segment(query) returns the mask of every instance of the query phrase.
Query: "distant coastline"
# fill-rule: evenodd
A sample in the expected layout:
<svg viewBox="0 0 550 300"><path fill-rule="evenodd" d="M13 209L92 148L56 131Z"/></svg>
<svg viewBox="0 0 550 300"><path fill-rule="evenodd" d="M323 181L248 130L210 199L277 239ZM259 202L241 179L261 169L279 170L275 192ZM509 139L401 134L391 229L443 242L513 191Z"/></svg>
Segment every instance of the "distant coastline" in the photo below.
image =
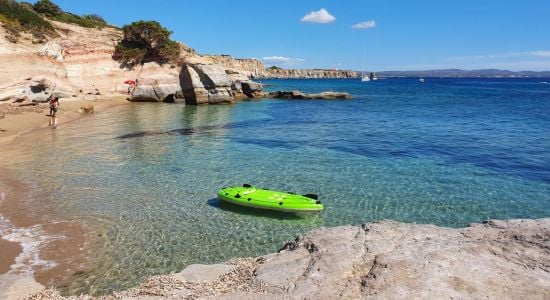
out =
<svg viewBox="0 0 550 300"><path fill-rule="evenodd" d="M495 69L464 70L460 69L438 69L436 70L398 71L387 71L373 72L379 77L402 77L404 78L419 77L462 78L550 78L550 71L515 71ZM325 69L279 69L267 69L262 78L276 79L291 78L319 79L328 78L361 78L361 71Z"/></svg>
<svg viewBox="0 0 550 300"><path fill-rule="evenodd" d="M550 77L550 71L514 71L495 69L464 70L460 69L439 69L437 70L409 71L387 71L377 72L377 76L390 77L448 77L452 78L457 77L469 77L492 78L526 78L531 77L542 78L546 78Z"/></svg>

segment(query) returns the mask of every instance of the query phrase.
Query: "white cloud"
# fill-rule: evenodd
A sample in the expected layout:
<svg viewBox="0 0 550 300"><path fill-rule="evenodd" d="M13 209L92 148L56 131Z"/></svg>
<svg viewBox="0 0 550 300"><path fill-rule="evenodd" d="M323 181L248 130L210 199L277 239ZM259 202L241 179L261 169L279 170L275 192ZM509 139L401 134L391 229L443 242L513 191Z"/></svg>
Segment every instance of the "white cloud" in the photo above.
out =
<svg viewBox="0 0 550 300"><path fill-rule="evenodd" d="M280 67L293 67L299 65L304 62L304 59L298 58L292 58L281 56L267 56L260 59L266 64L275 65L276 65Z"/></svg>
<svg viewBox="0 0 550 300"><path fill-rule="evenodd" d="M325 24L333 22L337 19L324 8L322 8L318 11L313 11L305 15L301 20L301 22L314 23Z"/></svg>
<svg viewBox="0 0 550 300"><path fill-rule="evenodd" d="M376 25L376 24L375 20L369 20L367 21L361 22L356 24L352 26L352 28L357 29L370 29L375 27Z"/></svg>

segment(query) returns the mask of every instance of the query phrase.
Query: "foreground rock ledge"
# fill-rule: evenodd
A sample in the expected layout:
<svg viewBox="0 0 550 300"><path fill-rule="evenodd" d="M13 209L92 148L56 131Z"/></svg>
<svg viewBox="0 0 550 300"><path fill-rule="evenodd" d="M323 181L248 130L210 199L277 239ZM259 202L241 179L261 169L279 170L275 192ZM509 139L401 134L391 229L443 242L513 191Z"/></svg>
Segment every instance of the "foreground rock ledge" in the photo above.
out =
<svg viewBox="0 0 550 300"><path fill-rule="evenodd" d="M550 295L550 219L530 220L489 221L461 229L444 228L431 225L408 224L391 221L384 221L355 226L346 226L314 230L288 243L277 253L255 258L233 260L220 265L192 265L180 273L153 277L138 287L105 297L109 299L172 299L199 298L222 299L357 299L365 298L382 299L439 299L443 298L536 299L548 299ZM33 295L31 299L47 299L60 297L54 290L46 290Z"/></svg>

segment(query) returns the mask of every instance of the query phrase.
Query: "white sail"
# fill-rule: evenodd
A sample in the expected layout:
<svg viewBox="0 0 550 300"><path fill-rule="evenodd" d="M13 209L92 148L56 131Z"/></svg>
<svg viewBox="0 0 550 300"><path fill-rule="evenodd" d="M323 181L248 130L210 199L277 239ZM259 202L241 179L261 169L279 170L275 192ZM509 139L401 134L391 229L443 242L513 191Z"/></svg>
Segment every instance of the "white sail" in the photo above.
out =
<svg viewBox="0 0 550 300"><path fill-rule="evenodd" d="M364 51L363 60L361 75L361 81L364 82L370 81L370 79L367 75L366 77L364 72L365 68L365 60L366 54Z"/></svg>
<svg viewBox="0 0 550 300"><path fill-rule="evenodd" d="M372 80L378 80L378 78L372 72L368 74L365 74L365 61L366 53L364 52L362 69L361 74L361 81L364 82L368 82Z"/></svg>

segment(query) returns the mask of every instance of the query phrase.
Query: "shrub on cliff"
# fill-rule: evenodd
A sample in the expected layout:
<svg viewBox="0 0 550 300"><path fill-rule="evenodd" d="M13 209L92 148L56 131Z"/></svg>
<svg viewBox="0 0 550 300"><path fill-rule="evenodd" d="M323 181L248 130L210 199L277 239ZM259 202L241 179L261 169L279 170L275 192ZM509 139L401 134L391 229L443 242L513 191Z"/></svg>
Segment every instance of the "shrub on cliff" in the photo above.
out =
<svg viewBox="0 0 550 300"><path fill-rule="evenodd" d="M169 39L172 32L155 21L139 21L130 24L123 27L124 38L116 47L113 58L123 63L131 66L147 62L154 61L161 63L168 63L166 62L176 63L180 53L180 47L178 43Z"/></svg>
<svg viewBox="0 0 550 300"><path fill-rule="evenodd" d="M102 28L108 25L101 17L90 17L93 16L98 16L96 15L90 15L82 17L71 13L63 12L51 18L55 20L66 23L70 23L89 28Z"/></svg>
<svg viewBox="0 0 550 300"><path fill-rule="evenodd" d="M63 12L60 7L51 1L49 0L38 0L33 6L33 7L36 12L44 14L51 17L57 16Z"/></svg>
<svg viewBox="0 0 550 300"><path fill-rule="evenodd" d="M28 32L39 38L44 38L45 35L55 35L52 25L33 10L31 6L27 3L19 3L13 0L0 0L0 21L3 27L7 30L8 34L7 38L12 42L16 42L21 32Z"/></svg>
<svg viewBox="0 0 550 300"><path fill-rule="evenodd" d="M107 26L107 24L103 18L95 14L83 16L78 16L78 15L63 11L58 5L49 0L40 0L33 5L33 9L37 12L43 14L49 18L58 21L66 23L70 23L89 28L101 28Z"/></svg>

